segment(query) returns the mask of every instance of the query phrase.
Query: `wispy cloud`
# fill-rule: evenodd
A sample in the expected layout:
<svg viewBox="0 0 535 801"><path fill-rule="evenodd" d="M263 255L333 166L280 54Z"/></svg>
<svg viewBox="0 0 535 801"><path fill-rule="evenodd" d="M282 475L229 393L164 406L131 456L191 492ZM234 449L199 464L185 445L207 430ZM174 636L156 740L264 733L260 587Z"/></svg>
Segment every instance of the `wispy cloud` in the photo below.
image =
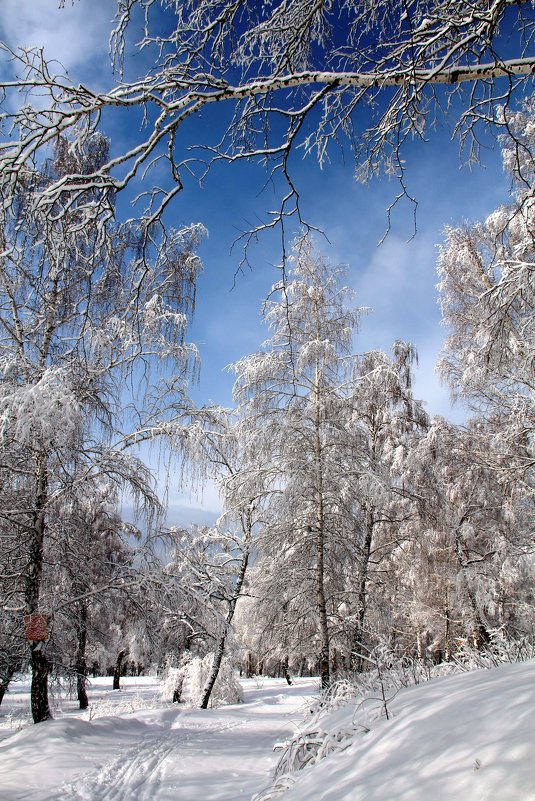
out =
<svg viewBox="0 0 535 801"><path fill-rule="evenodd" d="M12 48L23 47L42 47L46 59L58 61L56 71L61 72L63 68L70 73L71 77L92 76L96 78L107 65L108 40L111 26L110 21L113 15L113 4L106 0L92 0L91 5L79 2L67 3L63 9L59 8L58 0L2 0L2 12L0 16L0 38Z"/></svg>

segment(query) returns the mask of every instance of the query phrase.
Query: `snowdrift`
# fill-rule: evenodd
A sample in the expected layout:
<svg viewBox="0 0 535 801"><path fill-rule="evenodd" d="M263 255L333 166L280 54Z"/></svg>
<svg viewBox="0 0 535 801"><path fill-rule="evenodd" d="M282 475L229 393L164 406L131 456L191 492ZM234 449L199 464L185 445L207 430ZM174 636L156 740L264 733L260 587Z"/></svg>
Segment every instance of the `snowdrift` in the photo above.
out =
<svg viewBox="0 0 535 801"><path fill-rule="evenodd" d="M382 698L370 697L358 702L354 701L324 715L302 730L299 740L303 747L308 738L317 751L321 728L325 743L339 741L341 752L331 754L298 772L280 774L275 786L257 795L258 801L274 798L281 801L473 801L535 801L535 662L530 661L438 679L387 695L386 710Z"/></svg>

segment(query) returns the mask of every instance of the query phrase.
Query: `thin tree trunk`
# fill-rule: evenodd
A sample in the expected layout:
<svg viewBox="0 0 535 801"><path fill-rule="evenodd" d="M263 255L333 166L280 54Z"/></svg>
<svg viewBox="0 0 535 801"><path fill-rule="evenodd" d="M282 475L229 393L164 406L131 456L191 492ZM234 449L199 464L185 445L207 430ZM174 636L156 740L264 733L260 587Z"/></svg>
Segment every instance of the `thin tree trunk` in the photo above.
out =
<svg viewBox="0 0 535 801"><path fill-rule="evenodd" d="M249 559L250 547L252 532L252 522L250 509L242 514L242 524L244 535L242 558L239 571L236 582L235 591L229 602L229 606L225 621L223 632L214 655L214 659L211 671L204 687L200 707L202 709L207 709L214 686L218 676L225 650L226 640L234 615L237 601L240 596L247 570Z"/></svg>
<svg viewBox="0 0 535 801"><path fill-rule="evenodd" d="M419 624L416 631L416 656L417 660L423 660L423 654L422 635L421 630Z"/></svg>
<svg viewBox="0 0 535 801"><path fill-rule="evenodd" d="M482 645L484 646L489 644L491 639L490 633L482 619L477 602L476 596L472 588L469 571L469 554L460 530L462 524L462 520L458 525L455 534L455 542L456 552L462 575L465 588L471 607L473 623L473 633L475 647L479 649Z"/></svg>
<svg viewBox="0 0 535 801"><path fill-rule="evenodd" d="M330 656L329 641L328 622L324 583L324 533L322 529L318 529L316 533L316 590L319 621L320 648L319 659L319 667L321 684L321 688L324 689L328 687L330 683Z"/></svg>
<svg viewBox="0 0 535 801"><path fill-rule="evenodd" d="M451 657L450 636L450 614L448 593L446 591L446 596L444 610L444 658L446 662L449 662Z"/></svg>
<svg viewBox="0 0 535 801"><path fill-rule="evenodd" d="M113 680L113 690L120 690L120 680L123 660L127 653L127 649L122 649L117 655L114 669Z"/></svg>
<svg viewBox="0 0 535 801"><path fill-rule="evenodd" d="M214 654L214 658L211 671L205 684L201 701L200 706L201 709L207 709L214 686L218 676L225 650L226 637L228 629L225 625L225 632L220 639L216 650Z"/></svg>
<svg viewBox="0 0 535 801"><path fill-rule="evenodd" d="M77 648L74 668L76 672L77 680L77 696L79 703L79 709L88 709L87 682L86 646L87 644L87 604L84 601L80 602L79 613L77 643Z"/></svg>
<svg viewBox="0 0 535 801"><path fill-rule="evenodd" d="M248 650L246 657L245 672L246 678L250 679L254 676L253 664L253 660L252 653Z"/></svg>
<svg viewBox="0 0 535 801"><path fill-rule="evenodd" d="M181 703L183 687L185 679L185 669L179 676L176 683L173 693L172 699L172 703Z"/></svg>
<svg viewBox="0 0 535 801"><path fill-rule="evenodd" d="M325 590L325 522L321 428L320 389L319 385L320 377L320 369L317 363L314 391L315 409L315 433L314 454L316 466L316 529L315 533L316 559L316 589L317 609L319 621L319 641L320 645L319 662L320 681L322 690L330 685L330 650L327 609Z"/></svg>
<svg viewBox="0 0 535 801"><path fill-rule="evenodd" d="M283 675L288 685L291 686L292 682L289 670L289 660L288 656L286 656L282 663L282 669Z"/></svg>
<svg viewBox="0 0 535 801"><path fill-rule="evenodd" d="M3 698L7 690L12 677L15 671L14 669L12 670L10 669L5 672L5 674L0 682L0 705L2 704Z"/></svg>
<svg viewBox="0 0 535 801"><path fill-rule="evenodd" d="M362 658L361 653L363 646L364 624L367 605L367 591L369 564L373 538L374 518L373 509L366 503L364 510L364 539L360 569L357 600L357 619L353 635L353 640L351 656L351 669L359 673L363 671L364 667L364 661Z"/></svg>

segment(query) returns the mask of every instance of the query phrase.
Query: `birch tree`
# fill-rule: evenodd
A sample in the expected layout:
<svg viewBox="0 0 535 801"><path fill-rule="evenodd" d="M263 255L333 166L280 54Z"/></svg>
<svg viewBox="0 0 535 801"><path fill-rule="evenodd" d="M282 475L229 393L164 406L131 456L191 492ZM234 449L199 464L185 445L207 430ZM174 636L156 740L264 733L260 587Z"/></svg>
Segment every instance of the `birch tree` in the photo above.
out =
<svg viewBox="0 0 535 801"><path fill-rule="evenodd" d="M265 318L273 332L263 351L243 359L233 365L236 373L235 394L241 414L249 427L258 429L266 460L273 465L265 487L271 496L261 539L265 562L273 561L269 574L279 587L288 582L281 594L280 605L295 621L312 612L314 623L322 687L330 682L330 638L329 612L332 607L338 549L345 549L344 526L340 513L347 464L358 460L358 444L348 436L342 411L351 373L352 336L359 318L359 311L348 307L349 290L341 285L341 271L333 269L314 249L309 239L303 238L295 243L291 281L286 285L276 285L265 309Z"/></svg>
<svg viewBox="0 0 535 801"><path fill-rule="evenodd" d="M356 472L352 485L353 503L358 507L354 517L357 529L358 556L350 570L350 606L355 611L345 619L354 623L351 635L351 665L353 670L363 670L362 652L367 650L366 635L368 608L370 604L370 585L379 574L383 585L389 583L385 576L392 552L410 538L414 515L411 499L404 489L407 456L416 445L428 426L428 419L421 402L415 400L412 391L412 366L417 358L415 347L408 343L397 341L392 345L393 357L379 351L368 352L357 358L354 370L354 381L350 398L351 416L347 424L352 436L359 440L362 453L362 467ZM384 601L377 590L376 608ZM383 636L385 632L375 632L375 636Z"/></svg>
<svg viewBox="0 0 535 801"><path fill-rule="evenodd" d="M28 616L42 611L40 595L51 514L62 498L71 497L100 475L120 485L129 486L135 496L154 508L158 506L150 474L140 461L125 449L139 439L132 436L132 418L121 394L127 377L139 383L136 422L148 420L141 437L155 435L154 418L161 418L169 396L154 383L151 394L144 392L149 366L172 367L174 409L181 407L186 377L196 358L195 351L185 343L186 313L193 303L191 291L199 263L193 251L203 230L195 227L171 235L166 252L154 253L150 269L142 252L143 236L133 223L104 229L84 224L79 206L73 201L67 214L53 220L36 210L34 196L73 170L85 175L106 161L107 143L99 134L93 134L79 151L63 138L57 142L54 157L36 169L25 168L10 212L2 217L0 271L0 454L2 469L10 482L12 502L0 511L6 526L14 528L26 553L21 578L24 588L24 611ZM46 648L43 641L30 643L33 669L32 709L35 722L48 718ZM98 203L98 190L80 195L80 205Z"/></svg>
<svg viewBox="0 0 535 801"><path fill-rule="evenodd" d="M483 463L472 446L478 435L487 441L480 423L474 421L463 429L436 417L410 455L406 476L418 510L415 532L400 564L400 584L405 586L416 581L415 596L420 599L413 607L400 627L412 627L411 618L423 620L437 651L449 655L455 638L465 638L478 647L488 645L495 630L500 629L508 636L521 635L522 578L532 557L531 512L522 492L513 493L494 468ZM415 571L409 568L410 562L418 566ZM424 604L428 610L422 616Z"/></svg>
<svg viewBox="0 0 535 801"><path fill-rule="evenodd" d="M502 138L504 164L512 179L511 201L495 211L483 222L458 228L448 228L439 259L440 297L443 319L450 329L439 367L456 397L460 397L471 405L477 416L487 418L486 437L480 436L479 450L482 461L493 453L496 464L508 475L515 468L514 479L533 489L535 413L535 376L533 354L535 347L535 208L533 194L535 171L535 105L531 97L509 121L510 133ZM473 441L474 452L479 444Z"/></svg>
<svg viewBox="0 0 535 801"><path fill-rule="evenodd" d="M495 519L486 523L487 532L497 528L501 513L509 518L511 528L501 520L501 535L487 549L501 555L494 567L494 598L508 596L507 606L497 603L500 614L489 618L513 631L521 629L524 615L520 612L523 578L529 571L529 552L533 549L535 437L535 245L534 235L535 209L533 194L535 171L535 106L530 96L515 113L502 112L502 119L507 119L506 131L501 138L504 167L511 177L511 189L509 199L483 221L446 230L445 240L439 254L440 298L443 320L449 328L439 367L455 398L460 398L471 407L473 417L463 434L461 448L472 462L470 470L480 477L487 476L488 496L484 503L490 508L489 498L497 494ZM461 538L474 512L464 508L459 557L464 573L473 571L474 557L470 555L470 544Z"/></svg>
<svg viewBox="0 0 535 801"><path fill-rule="evenodd" d="M41 604L50 611L54 622L52 645L60 663L71 668L75 678L77 696L81 709L87 708L89 702L87 694L88 656L89 648L106 639L106 635L116 622L116 614L122 599L135 592L139 579L132 567L134 556L135 528L122 522L118 511L119 501L117 488L109 481L98 480L92 483L84 482L81 492L51 507L50 515L59 522L49 524L49 535L45 555L47 576L41 589Z"/></svg>
<svg viewBox="0 0 535 801"><path fill-rule="evenodd" d="M213 659L212 664L202 690L200 701L201 708L207 708L231 637L236 609L246 585L250 561L257 536L265 486L263 466L256 447L258 436L235 412L218 407L205 407L191 411L191 423L182 429L180 440L181 451L187 458L193 472L198 474L199 481L213 481L218 488L223 504L223 511L215 526L180 531L172 529L169 533L174 542L179 536L179 544L174 551L173 563L169 566L172 571L180 569L180 582L186 593L191 592L194 596L192 607L197 610L204 602L211 612L208 616L212 622L207 627Z"/></svg>

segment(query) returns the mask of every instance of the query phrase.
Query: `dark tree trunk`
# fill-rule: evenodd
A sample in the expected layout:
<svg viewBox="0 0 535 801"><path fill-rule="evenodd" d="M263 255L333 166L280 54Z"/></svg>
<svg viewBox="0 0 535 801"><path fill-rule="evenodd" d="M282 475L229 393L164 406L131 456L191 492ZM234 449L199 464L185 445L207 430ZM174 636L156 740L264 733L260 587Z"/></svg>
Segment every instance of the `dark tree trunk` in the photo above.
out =
<svg viewBox="0 0 535 801"><path fill-rule="evenodd" d="M52 718L49 706L48 697L48 682L49 664L44 650L45 644L42 642L35 642L31 644L31 661L32 671L31 694L31 710L34 723L38 723Z"/></svg>
<svg viewBox="0 0 535 801"><path fill-rule="evenodd" d="M339 661L337 649L333 647L330 654L330 668L331 676L336 676L338 669L339 665Z"/></svg>
<svg viewBox="0 0 535 801"><path fill-rule="evenodd" d="M15 673L22 666L18 663L13 663L7 665L3 672L3 675L0 681L0 706L7 690L12 678Z"/></svg>
<svg viewBox="0 0 535 801"><path fill-rule="evenodd" d="M4 678L0 683L0 705L2 704L3 698L6 692L10 682L11 678L11 677L7 678Z"/></svg>
<svg viewBox="0 0 535 801"><path fill-rule="evenodd" d="M123 660L127 653L127 650L120 650L117 656L114 669L113 678L113 690L120 690L120 680Z"/></svg>
<svg viewBox="0 0 535 801"><path fill-rule="evenodd" d="M185 677L185 672L182 672L179 676L176 683L173 694L172 701L174 703L180 703L182 698L182 694Z"/></svg>
<svg viewBox="0 0 535 801"><path fill-rule="evenodd" d="M482 619L477 600L471 581L469 552L461 532L461 528L465 515L459 523L455 532L455 542L456 552L465 588L471 608L472 614L472 634L474 641L474 645L477 649L487 646L491 640L491 636L489 631Z"/></svg>
<svg viewBox="0 0 535 801"><path fill-rule="evenodd" d="M80 710L87 709L89 704L87 693L87 670L86 655L87 633L87 604L82 600L79 607L78 633L77 640L77 648L74 668L76 672L77 680L77 696L79 703Z"/></svg>
<svg viewBox="0 0 535 801"><path fill-rule="evenodd" d="M449 601L448 594L446 594L446 598L444 606L444 658L446 662L450 661L451 656L450 633L450 616Z"/></svg>
<svg viewBox="0 0 535 801"><path fill-rule="evenodd" d="M286 656L282 663L282 669L283 675L288 685L292 686L292 682L289 670L289 660L288 656Z"/></svg>
<svg viewBox="0 0 535 801"><path fill-rule="evenodd" d="M45 513L48 489L48 480L46 456L40 453L36 462L34 511L31 535L28 568L26 576L25 599L26 614L30 615L38 612L44 556L44 542L46 526L46 517ZM32 675L31 690L31 703L32 715L34 723L39 723L52 717L48 702L48 679L49 667L46 655L44 642L32 642L30 646Z"/></svg>
<svg viewBox="0 0 535 801"><path fill-rule="evenodd" d="M253 665L253 660L252 655L250 651L248 651L246 657L245 674L248 679L252 678L254 674Z"/></svg>

